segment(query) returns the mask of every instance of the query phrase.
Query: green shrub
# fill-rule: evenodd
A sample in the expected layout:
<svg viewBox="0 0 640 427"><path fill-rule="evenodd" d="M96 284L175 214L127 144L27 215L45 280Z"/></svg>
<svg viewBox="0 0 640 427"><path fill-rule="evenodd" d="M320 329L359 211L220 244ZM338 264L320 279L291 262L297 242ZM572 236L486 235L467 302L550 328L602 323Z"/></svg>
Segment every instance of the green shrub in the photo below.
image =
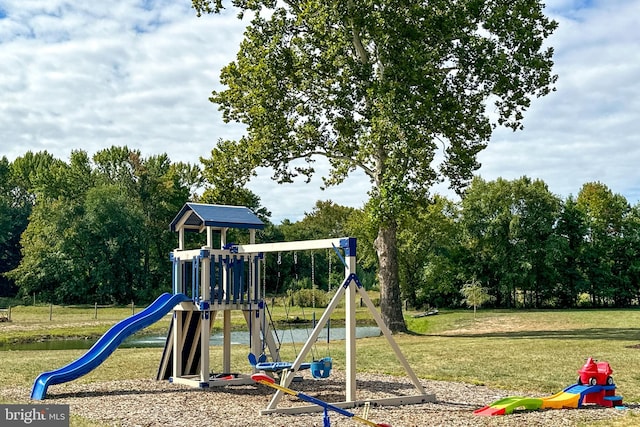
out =
<svg viewBox="0 0 640 427"><path fill-rule="evenodd" d="M294 305L302 307L326 307L329 300L328 295L326 292L316 289L302 289L297 291L293 292L292 296L293 304Z"/></svg>

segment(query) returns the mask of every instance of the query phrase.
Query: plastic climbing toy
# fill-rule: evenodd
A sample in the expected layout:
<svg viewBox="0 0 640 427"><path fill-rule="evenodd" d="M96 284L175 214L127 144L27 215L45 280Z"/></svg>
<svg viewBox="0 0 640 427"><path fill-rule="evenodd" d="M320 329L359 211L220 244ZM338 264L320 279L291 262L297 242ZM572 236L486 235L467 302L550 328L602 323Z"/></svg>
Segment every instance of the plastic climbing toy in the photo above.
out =
<svg viewBox="0 0 640 427"><path fill-rule="evenodd" d="M622 397L615 394L616 388L612 376L613 371L608 362L597 362L590 357L578 372L580 374L577 383L566 388L562 391L551 396L543 398L537 398L514 396L497 400L489 405L474 411L475 415L487 416L498 415L506 415L518 410L558 409L571 408L580 408L587 404L593 404L606 407L622 406Z"/></svg>

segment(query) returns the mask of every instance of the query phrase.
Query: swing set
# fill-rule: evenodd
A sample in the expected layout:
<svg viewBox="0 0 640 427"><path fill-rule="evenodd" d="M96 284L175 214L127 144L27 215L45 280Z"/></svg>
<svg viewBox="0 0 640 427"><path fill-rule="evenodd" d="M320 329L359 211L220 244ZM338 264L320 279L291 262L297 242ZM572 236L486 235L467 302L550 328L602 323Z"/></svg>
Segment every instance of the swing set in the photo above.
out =
<svg viewBox="0 0 640 427"><path fill-rule="evenodd" d="M302 362L298 370L309 370L313 378L317 379L321 379L329 377L333 364L329 351L330 343L330 321L328 321L326 330L327 332L327 356L321 358L317 357L317 351L313 346L312 351L313 362ZM258 356L250 352L248 355L248 361L256 370L278 375L291 371L293 364L292 362L277 361L268 362L265 350L265 340L263 339L262 353ZM264 311L265 315L262 318L263 323L268 321L277 343L277 352L281 348L283 339L278 335L278 331L270 312L267 302L265 300ZM312 251L311 256L311 280L313 292L313 306L315 309L315 262L314 254ZM298 259L297 252L293 252L293 257L295 280L296 288L299 282L298 279ZM280 271L280 267L282 263L282 252L278 252L277 257L277 272L278 283L275 285L278 286L281 276ZM294 353L298 354L295 346L296 341L291 323L287 322L289 326L289 330ZM302 308L302 318L308 338L309 334L304 308ZM283 301L287 320L289 317L289 311L291 306L287 304L287 297ZM260 326L263 332L268 329L264 324ZM266 255L265 253L263 265L266 269ZM329 275L331 272L331 262L329 257ZM315 311L312 322L315 328ZM266 292L266 282L263 286L264 291L263 296ZM264 278L267 272L263 270Z"/></svg>
<svg viewBox="0 0 640 427"><path fill-rule="evenodd" d="M435 401L434 395L427 393L405 358L356 275L356 238L343 238L256 244L255 231L265 226L249 209L243 207L186 203L171 224L171 230L178 232L178 248L171 253L173 294L186 294L191 299L175 306L167 340L158 371L157 379L167 379L173 382L201 388L220 386L255 384L250 376L261 372L280 376L280 385L261 414L314 412L323 410L317 405L282 408L278 404L298 371L308 369L314 378L326 378L330 375L333 363L330 356L308 361L322 331L329 328L330 316L344 299L345 337L345 370L344 401L332 403L345 409L367 404L400 405ZM280 356L281 341L277 334L264 298L266 286L265 261L267 254L319 250L335 252L344 267L344 280L336 289L329 303L292 362L284 362ZM357 401L356 366L356 296L364 303L416 390L416 394L363 401ZM232 373L231 311L241 311L246 321L250 336L249 362L252 373ZM214 374L210 369L209 341L212 328L217 319L221 319L223 335L220 373ZM206 233L207 244L197 249L185 249L185 231ZM234 228L248 230L250 244L227 243L227 231ZM279 270L276 287L281 279Z"/></svg>

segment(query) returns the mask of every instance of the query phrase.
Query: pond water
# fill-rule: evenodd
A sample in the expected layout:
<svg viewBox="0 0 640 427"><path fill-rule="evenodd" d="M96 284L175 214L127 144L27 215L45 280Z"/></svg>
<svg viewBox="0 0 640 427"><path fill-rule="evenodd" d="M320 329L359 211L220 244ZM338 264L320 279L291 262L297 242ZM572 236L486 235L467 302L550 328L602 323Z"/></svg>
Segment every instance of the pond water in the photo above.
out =
<svg viewBox="0 0 640 427"><path fill-rule="evenodd" d="M52 340L28 343L0 345L0 351L35 350L57 350L88 349L95 343L96 339L76 339L72 340ZM159 336L138 334L134 334L121 344L119 348L142 348L165 347L166 335ZM277 336L281 343L302 343L306 341L311 333L312 329L296 328L292 329L277 329ZM381 332L379 328L375 326L356 327L356 338L362 338L379 336ZM238 344L249 345L250 338L248 331L231 331L231 344ZM330 341L345 339L346 328L331 328L329 332ZM223 333L213 333L210 339L210 346L221 346L223 341ZM327 329L323 329L318 339L319 343L327 341Z"/></svg>

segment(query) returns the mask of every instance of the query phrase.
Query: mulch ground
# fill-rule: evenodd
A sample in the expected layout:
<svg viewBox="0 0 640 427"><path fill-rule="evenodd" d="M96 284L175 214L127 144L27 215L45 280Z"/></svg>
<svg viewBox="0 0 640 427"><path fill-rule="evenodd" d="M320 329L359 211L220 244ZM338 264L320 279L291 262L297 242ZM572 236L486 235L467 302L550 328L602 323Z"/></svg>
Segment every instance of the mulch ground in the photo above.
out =
<svg viewBox="0 0 640 427"><path fill-rule="evenodd" d="M77 382L50 386L47 400L33 403L46 404L69 404L72 413L105 425L124 427L151 426L185 426L204 425L238 427L274 426L299 427L323 426L323 413L291 415L280 414L260 415L260 410L265 409L274 390L259 384L206 389L195 389L162 381L144 380L124 380L118 381L87 383ZM601 421L606 422L633 413L640 416L640 406L625 403L625 409L607 408L591 406L579 409L552 410L521 412L505 416L482 417L474 415L473 411L503 397L516 395L527 396L524 392L500 390L460 383L423 380L426 392L435 394L437 402L393 407L371 406L367 418L375 423L386 423L395 427L454 426L585 426ZM407 379L383 375L357 374L358 400L416 394L413 386ZM296 390L327 401L343 401L344 379L342 373L334 371L330 378L321 380L306 379L291 386ZM0 388L2 398L21 403L29 402L30 389L22 387ZM342 427L363 425L350 418L330 412L331 426ZM278 407L307 405L288 394ZM353 408L352 412L363 417L363 408Z"/></svg>

